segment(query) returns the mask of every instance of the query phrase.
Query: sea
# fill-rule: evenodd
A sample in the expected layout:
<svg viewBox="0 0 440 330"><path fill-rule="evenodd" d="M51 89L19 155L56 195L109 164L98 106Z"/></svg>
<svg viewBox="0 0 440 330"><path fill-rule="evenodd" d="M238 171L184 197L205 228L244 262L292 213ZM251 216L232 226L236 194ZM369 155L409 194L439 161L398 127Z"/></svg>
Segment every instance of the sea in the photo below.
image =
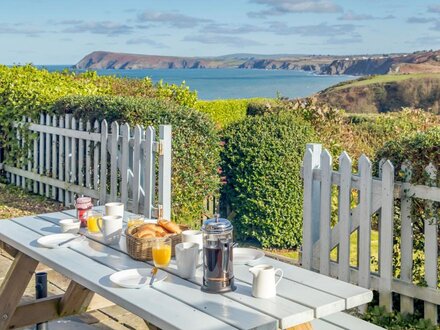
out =
<svg viewBox="0 0 440 330"><path fill-rule="evenodd" d="M334 76L317 75L309 72L288 70L237 69L147 69L131 70L109 69L99 69L97 73L104 76L111 75L136 79L150 77L155 83L161 80L165 83L180 85L183 81L192 90L197 91L198 98L204 100L263 97L272 98L279 96L293 98L306 97L337 83L356 78L356 77L344 75ZM46 65L38 67L53 71L61 71L65 69L71 69L70 65ZM86 70L72 70L78 72L83 72Z"/></svg>

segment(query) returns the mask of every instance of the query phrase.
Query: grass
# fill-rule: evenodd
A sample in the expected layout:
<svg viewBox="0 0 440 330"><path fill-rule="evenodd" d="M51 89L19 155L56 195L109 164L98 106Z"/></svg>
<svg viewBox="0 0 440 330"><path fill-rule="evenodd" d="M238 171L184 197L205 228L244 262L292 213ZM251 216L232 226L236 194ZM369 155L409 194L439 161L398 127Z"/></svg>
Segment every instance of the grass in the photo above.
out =
<svg viewBox="0 0 440 330"><path fill-rule="evenodd" d="M28 193L17 187L0 183L0 219L6 219L31 215L34 214L39 214L58 211L64 209L63 205L57 202L49 200L41 196Z"/></svg>
<svg viewBox="0 0 440 330"><path fill-rule="evenodd" d="M440 73L416 73L412 74L397 74L375 75L370 77L358 79L353 81L345 82L329 88L333 90L339 90L348 88L353 87L357 87L366 86L371 84L382 83L396 82L411 79L431 78L436 79L440 79Z"/></svg>
<svg viewBox="0 0 440 330"><path fill-rule="evenodd" d="M350 236L350 263L353 267L357 265L357 230ZM371 233L371 256L376 258L376 261L378 258L379 236L377 231L373 230ZM299 259L299 254L297 250L267 250L270 252L284 256L293 259L297 262ZM337 247L331 251L330 260L337 260ZM371 271L377 271L377 268L372 268Z"/></svg>

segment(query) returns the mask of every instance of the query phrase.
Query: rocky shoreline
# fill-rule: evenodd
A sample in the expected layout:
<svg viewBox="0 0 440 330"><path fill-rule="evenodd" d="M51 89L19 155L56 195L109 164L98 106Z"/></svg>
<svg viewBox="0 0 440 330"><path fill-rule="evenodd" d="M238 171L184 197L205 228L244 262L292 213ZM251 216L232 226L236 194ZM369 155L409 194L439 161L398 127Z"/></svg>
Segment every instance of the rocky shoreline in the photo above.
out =
<svg viewBox="0 0 440 330"><path fill-rule="evenodd" d="M350 75L359 76L377 74L397 73L434 72L440 72L440 51L417 52L410 54L359 56L327 56L305 55L274 55L274 59L266 56L247 54L230 55L219 57L186 57L128 54L97 51L87 55L73 67L77 69L190 69L223 68L257 69L272 70L299 70L311 72L321 75Z"/></svg>

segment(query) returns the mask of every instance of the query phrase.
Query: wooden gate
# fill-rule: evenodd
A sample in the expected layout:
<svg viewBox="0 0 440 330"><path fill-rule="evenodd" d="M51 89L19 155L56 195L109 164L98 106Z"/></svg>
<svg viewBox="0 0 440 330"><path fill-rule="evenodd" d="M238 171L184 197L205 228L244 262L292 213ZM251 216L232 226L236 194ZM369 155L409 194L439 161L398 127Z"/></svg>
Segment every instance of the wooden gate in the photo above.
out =
<svg viewBox="0 0 440 330"><path fill-rule="evenodd" d="M411 203L414 198L425 199L431 207L434 202L440 202L440 188L432 186L416 185L409 183L411 171L409 164L403 167L407 173L405 182L394 182L394 165L388 160L381 161L379 168L380 177L373 178L371 161L364 155L359 158L357 172L352 174L352 161L345 151L339 156L339 170L334 172L331 154L317 144L308 144L303 162L304 198L302 266L364 287L379 291L379 302L390 311L393 307L392 293L400 294L401 312L414 312L414 298L424 301L424 316L437 324L440 296L438 275L439 269L438 240L438 213L424 222L424 263L426 287L419 286L413 283L413 221L418 220L411 218ZM393 272L394 222L396 218L395 209L395 200L400 200L401 239L400 248L401 271L399 277L395 277ZM378 252L378 271L372 268L371 238L372 230L372 217L375 213L378 218L379 247ZM355 263L350 262L350 247L354 244L350 240L357 231L356 245L357 249L357 259ZM429 182L435 182L437 170L433 164L428 164L425 171ZM331 251L337 248L337 258L331 258ZM332 224L332 207L337 203L337 211L333 213ZM337 197L337 201L331 197Z"/></svg>
<svg viewBox="0 0 440 330"><path fill-rule="evenodd" d="M147 217L171 218L171 125L159 125L159 139L157 139L155 129L151 127L143 128L137 125L133 129L127 124L120 125L115 121L109 126L106 120L95 123L79 121L68 114L64 116L40 116L40 123L33 123L25 117L22 122L16 123L18 143L24 147L27 141L34 145L28 152L27 163L20 166L5 153L3 168L6 172L10 183L64 203L67 207L73 205L75 196L84 195L92 197L101 204L110 201L120 201L126 204L127 209L135 213L142 213ZM20 137L20 126L24 129L37 134L32 142ZM159 160L156 165L156 154Z"/></svg>

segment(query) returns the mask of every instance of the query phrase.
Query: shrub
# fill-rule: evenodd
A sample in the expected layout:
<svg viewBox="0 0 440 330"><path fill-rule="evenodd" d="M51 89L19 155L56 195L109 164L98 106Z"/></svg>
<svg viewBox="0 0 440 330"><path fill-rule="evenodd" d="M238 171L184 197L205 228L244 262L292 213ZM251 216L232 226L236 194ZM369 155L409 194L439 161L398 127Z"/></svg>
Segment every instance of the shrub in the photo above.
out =
<svg viewBox="0 0 440 330"><path fill-rule="evenodd" d="M412 182L419 184L428 184L427 174L425 171L425 167L430 163L437 166L440 166L440 126L434 127L424 132L417 132L413 134L397 138L386 143L382 148L377 151L376 158L377 161L383 158L389 159L395 167L396 175L402 177L406 174L401 171L401 164L406 160L412 164ZM437 176L437 181L430 183L435 186L440 186L440 176Z"/></svg>
<svg viewBox="0 0 440 330"><path fill-rule="evenodd" d="M282 104L278 101L280 100L272 99L263 100L265 99L261 100L258 100L250 102L247 107L246 111L246 115L250 116L254 116L263 115L275 112L279 112L279 111L282 106Z"/></svg>
<svg viewBox="0 0 440 330"><path fill-rule="evenodd" d="M94 83L94 78L87 76L80 79L73 74L55 73L50 73L46 70L40 70L30 65L18 66L10 68L5 66L0 66L0 113L1 123L4 123L19 119L23 116L38 118L40 112L47 112L50 108L53 102L59 98L68 95L86 95L104 93L106 89L97 87Z"/></svg>
<svg viewBox="0 0 440 330"><path fill-rule="evenodd" d="M302 229L302 182L300 176L300 169L306 142L313 142L314 136L312 127L304 121L287 112L282 114L253 117L248 117L244 121L233 124L224 131L225 148L222 154L222 169L227 181L222 190L222 201L229 205L234 212L233 222L236 230L237 240L257 240L263 247L288 248L297 246L301 243Z"/></svg>
<svg viewBox="0 0 440 330"><path fill-rule="evenodd" d="M196 102L194 107L198 110L205 113L209 115L212 120L217 124L219 128L225 127L231 123L236 122L245 118L248 105L252 102L260 99L228 99L226 100L200 101Z"/></svg>
<svg viewBox="0 0 440 330"><path fill-rule="evenodd" d="M203 201L208 194L216 192L218 188L218 179L217 168L219 161L219 144L214 125L207 116L197 111L168 102L155 99L147 99L127 97L103 96L90 96L88 97L66 97L56 102L52 110L58 114L71 113L77 118L94 121L105 119L110 122L117 120L121 122L126 122L132 125L138 124L145 126L152 125L156 127L160 124L171 124L173 137L172 188L172 216L174 220L194 226L199 224L203 211Z"/></svg>
<svg viewBox="0 0 440 330"><path fill-rule="evenodd" d="M402 329L413 330L434 330L439 329L429 320L425 320L419 315L404 314L395 311L391 312L386 312L384 307L376 306L369 306L367 313L361 316L365 320L369 322L385 328L391 330L398 330Z"/></svg>
<svg viewBox="0 0 440 330"><path fill-rule="evenodd" d="M383 158L388 159L394 164L396 177L405 180L408 173L402 170L402 164L406 161L411 162L412 171L411 182L414 184L420 184L440 187L440 178L438 174L435 180L430 180L428 174L425 170L426 166L430 163L439 168L440 164L440 126L429 129L424 132L418 132L387 142L382 148L377 151L375 159L375 167L377 170L379 161ZM425 236L424 233L424 221L433 218L440 219L440 203L435 202L430 204L425 200L417 198L411 198L412 204L411 212L413 236L414 252L413 281L419 285L424 286L426 283L424 277L425 272L424 267L425 262L424 249ZM394 250L398 252L394 256L395 272L400 272L400 217L398 217L394 223L394 230L397 235ZM396 213L400 213L400 208L398 208ZM440 273L438 284L440 288ZM440 227L440 221L436 224Z"/></svg>
<svg viewBox="0 0 440 330"><path fill-rule="evenodd" d="M45 70L40 70L30 65L18 67L12 67L0 66L0 142L8 153L7 162L17 161L19 167L26 159L28 143L24 146L18 145L13 127L13 122L21 120L24 115L35 120L39 118L39 114L50 111L51 106L53 102L61 97L74 94L79 95L87 95L105 92L104 90L94 84L94 77L85 76L79 80L74 74L54 73L50 73ZM31 141L33 136L26 128L20 128L19 131L26 141Z"/></svg>
<svg viewBox="0 0 440 330"><path fill-rule="evenodd" d="M316 98L295 99L297 100L282 99L275 102L251 104L248 107L248 114L259 115L274 113L291 112L311 123L319 139L335 158L333 163L337 164L337 156L345 149L355 161L363 154L373 158L378 150L388 141L392 140L396 135L404 136L414 132L423 132L430 128L440 125L440 116L417 109L403 109L399 112L383 114L347 114L343 111L329 105L320 103Z"/></svg>
<svg viewBox="0 0 440 330"><path fill-rule="evenodd" d="M12 122L19 120L24 116L37 120L40 113L50 113L54 102L62 97L70 95L107 95L138 96L146 98L158 98L172 101L184 106L193 106L197 98L196 92L192 92L185 84L179 86L160 83L153 85L149 78L141 79L134 79L118 78L111 76L98 76L96 72L92 71L81 74L76 74L67 70L60 72L50 72L38 69L31 65L8 67L0 65L0 141L8 151L9 155L21 163L26 161L27 149L16 145L12 130ZM19 132L24 135L29 135L24 127ZM31 136L25 140L32 140Z"/></svg>

